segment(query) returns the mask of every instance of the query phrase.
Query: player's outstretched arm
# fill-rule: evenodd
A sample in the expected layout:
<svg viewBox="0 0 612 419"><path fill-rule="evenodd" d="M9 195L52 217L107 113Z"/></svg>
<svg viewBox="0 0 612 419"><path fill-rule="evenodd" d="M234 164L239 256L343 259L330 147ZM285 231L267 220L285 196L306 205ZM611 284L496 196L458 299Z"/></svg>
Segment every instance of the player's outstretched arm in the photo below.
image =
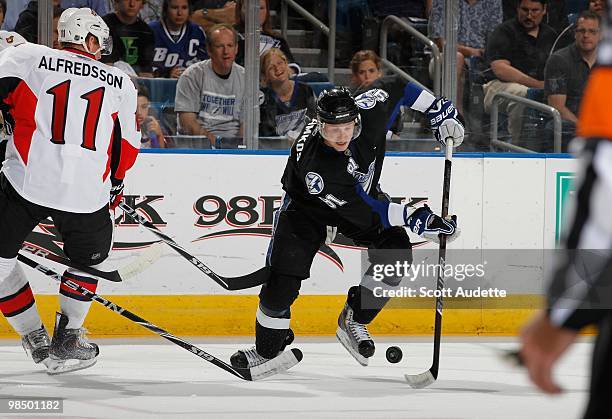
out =
<svg viewBox="0 0 612 419"><path fill-rule="evenodd" d="M435 138L440 142L446 146L446 138L452 138L454 147L458 147L463 142L464 134L464 127L462 122L462 118L453 103L448 99L444 97L437 98L432 94L413 83L408 83L404 90L404 95L400 103L424 114L427 118L433 131Z"/></svg>

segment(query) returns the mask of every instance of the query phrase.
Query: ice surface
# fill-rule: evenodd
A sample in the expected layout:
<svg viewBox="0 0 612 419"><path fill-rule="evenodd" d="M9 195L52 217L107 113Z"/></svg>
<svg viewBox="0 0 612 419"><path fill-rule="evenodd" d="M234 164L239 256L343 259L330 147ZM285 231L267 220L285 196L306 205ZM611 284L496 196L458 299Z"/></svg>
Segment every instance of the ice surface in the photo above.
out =
<svg viewBox="0 0 612 419"><path fill-rule="evenodd" d="M32 396L64 398L64 417L85 418L141 418L148 417L181 418L365 418L472 419L579 418L586 400L591 342L577 343L560 364L556 376L566 391L562 396L551 397L540 394L530 385L524 372L501 363L492 348L513 348L513 343L470 338L446 339L442 345L440 374L437 382L428 388L416 390L409 387L402 376L406 373L419 373L427 369L431 362L432 344L429 339L399 338L377 339L377 351L367 368L359 366L338 343L328 338L308 339L298 337L293 345L302 349L305 359L290 372L258 382L243 382L179 347L152 339L124 340L96 339L102 349L99 361L93 368L58 376L48 376L41 367L32 363L16 340L0 341L0 398ZM225 360L238 348L248 345L245 340L188 339L201 348ZM405 355L399 364L389 364L384 357L386 347L399 345Z"/></svg>

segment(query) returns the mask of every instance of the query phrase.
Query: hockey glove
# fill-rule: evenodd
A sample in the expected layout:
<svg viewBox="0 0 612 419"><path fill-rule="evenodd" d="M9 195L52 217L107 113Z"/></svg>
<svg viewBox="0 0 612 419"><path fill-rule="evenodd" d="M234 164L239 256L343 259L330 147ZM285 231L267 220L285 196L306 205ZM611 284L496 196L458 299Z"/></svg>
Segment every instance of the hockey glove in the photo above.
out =
<svg viewBox="0 0 612 419"><path fill-rule="evenodd" d="M464 127L462 123L462 119L454 105L451 101L443 97L435 101L425 113L426 116L429 121L436 140L445 145L448 137L453 138L453 146L456 147L462 143L464 138Z"/></svg>
<svg viewBox="0 0 612 419"><path fill-rule="evenodd" d="M439 234L443 234L447 236L447 241L449 242L453 240L458 236L457 221L456 215L451 216L450 220L441 217L433 213L427 205L424 206L417 209L409 216L405 220L406 226L413 232L429 240L439 243Z"/></svg>
<svg viewBox="0 0 612 419"><path fill-rule="evenodd" d="M335 226L327 226L326 229L326 235L325 244L329 246L330 245L332 244L336 237L337 233L337 227Z"/></svg>
<svg viewBox="0 0 612 419"><path fill-rule="evenodd" d="M116 179L111 176L111 183L112 185L110 193L109 208L110 210L114 211L117 207L123 198L123 193L124 187L123 180Z"/></svg>

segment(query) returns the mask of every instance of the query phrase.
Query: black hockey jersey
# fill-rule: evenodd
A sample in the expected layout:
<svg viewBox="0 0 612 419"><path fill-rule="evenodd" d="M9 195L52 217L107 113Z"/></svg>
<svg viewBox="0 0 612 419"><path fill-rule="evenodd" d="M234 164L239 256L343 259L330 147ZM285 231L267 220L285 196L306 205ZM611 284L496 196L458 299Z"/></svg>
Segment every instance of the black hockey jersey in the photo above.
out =
<svg viewBox="0 0 612 419"><path fill-rule="evenodd" d="M338 225L342 222L347 222L362 230L380 224L383 229L393 225L403 225L404 221L402 205L377 200L377 187L381 173L385 152L386 124L395 107L405 93L405 84L396 78L382 78L373 83L366 91L356 96L355 100L360 110L362 128L359 136L352 140L346 152L338 152L325 145L315 120L306 126L293 146L282 179L283 188L297 208L302 209L311 217L327 225Z"/></svg>

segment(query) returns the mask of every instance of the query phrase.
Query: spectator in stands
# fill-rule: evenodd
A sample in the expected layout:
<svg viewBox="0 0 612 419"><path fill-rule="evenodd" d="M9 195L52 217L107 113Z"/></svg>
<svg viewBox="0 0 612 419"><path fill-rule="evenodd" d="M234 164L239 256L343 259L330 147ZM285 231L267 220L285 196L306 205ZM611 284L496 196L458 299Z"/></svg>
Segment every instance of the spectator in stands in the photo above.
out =
<svg viewBox="0 0 612 419"><path fill-rule="evenodd" d="M588 10L592 11L599 15L601 19L605 18L605 16L607 9L607 4L605 0L590 0L589 3Z"/></svg>
<svg viewBox="0 0 612 419"><path fill-rule="evenodd" d="M573 21L560 33L557 39L553 48L553 53L560 49L568 46L574 44L575 40L575 35L574 31L576 27L576 21ZM588 10L593 12L600 16L601 19L605 19L607 10L607 3L603 0L590 0L588 3Z"/></svg>
<svg viewBox="0 0 612 419"><path fill-rule="evenodd" d="M382 65L380 57L373 50L362 50L355 53L352 58L350 63L351 75L351 86L354 91L367 87L374 81L383 76L381 65Z"/></svg>
<svg viewBox="0 0 612 419"><path fill-rule="evenodd" d="M569 23L567 9L567 0L547 0L547 8L546 13L543 18L543 22L554 29L559 34ZM504 21L517 17L517 10L520 0L502 0L503 6L503 16Z"/></svg>
<svg viewBox="0 0 612 419"><path fill-rule="evenodd" d="M544 89L544 66L556 37L555 30L541 22L546 12L546 0L520 0L517 17L504 22L493 31L488 40L485 52L487 61L490 65L493 79L483 86L485 95L484 102L485 111L490 112L494 93L505 92L522 97L526 97L529 88ZM503 99L499 102L499 110L509 115L508 128L515 142L519 142L522 123L521 119L523 107L515 101Z"/></svg>
<svg viewBox="0 0 612 419"><path fill-rule="evenodd" d="M5 1L6 6L4 13L4 19L2 29L10 31L14 31L15 25L18 19L20 13L25 10L30 0L10 0L7 5L6 0Z"/></svg>
<svg viewBox="0 0 612 419"><path fill-rule="evenodd" d="M99 16L104 16L113 10L109 7L110 5L109 0L61 0L61 6L63 9L72 8L80 8L87 7L95 11Z"/></svg>
<svg viewBox="0 0 612 419"><path fill-rule="evenodd" d="M188 0L163 0L162 19L150 24L155 38L155 48L153 60L153 69L155 77L176 78L190 65L208 58L205 47L205 35L201 27L189 21L189 5Z"/></svg>
<svg viewBox="0 0 612 419"><path fill-rule="evenodd" d="M207 51L210 59L194 64L187 68L179 78L176 89L175 110L178 114L178 119L181 133L191 135L207 136L212 147L222 143L223 137L242 137L241 115L242 109L242 98L245 88L244 75L245 71L243 67L235 63L237 48L238 36L231 24L218 24L211 27L206 37Z"/></svg>
<svg viewBox="0 0 612 419"><path fill-rule="evenodd" d="M191 20L202 27L206 32L214 25L220 23L226 23L232 25L236 23L236 1L216 0L194 0L192 6L193 13L191 15Z"/></svg>
<svg viewBox="0 0 612 419"><path fill-rule="evenodd" d="M268 5L268 0L259 0L259 5L260 45L259 50L260 56L265 52L271 48L278 48L283 52L289 61L289 65L293 74L300 74L300 67L295 61L290 49L288 42L278 34L272 30L269 10ZM245 30L246 0L237 0L236 5L236 24L235 28L239 35L239 47L236 62L244 67L245 45L245 40L244 36Z"/></svg>
<svg viewBox="0 0 612 419"><path fill-rule="evenodd" d="M588 10L581 13L576 22L575 37L575 42L551 55L546 64L545 71L545 88L548 104L558 110L563 120L563 150L567 151L567 144L575 135L577 116L581 98L590 72L596 60L597 48L600 38L600 16L592 11ZM550 147L546 144L544 145L549 149L541 151L550 151ZM547 124L547 127L552 128L552 124Z"/></svg>
<svg viewBox="0 0 612 419"><path fill-rule="evenodd" d="M259 126L259 136L286 136L295 140L309 119L315 116L316 101L313 90L307 84L289 79L290 73L288 58L279 48L270 48L261 56L261 78L264 85L264 101L260 107L261 120Z"/></svg>
<svg viewBox="0 0 612 419"><path fill-rule="evenodd" d="M21 35L29 42L38 43L38 0L31 0L26 7L19 15L19 17L15 25L14 31ZM60 0L53 0L53 7L54 15L61 14L62 9L60 7Z"/></svg>
<svg viewBox="0 0 612 419"><path fill-rule="evenodd" d="M458 110L462 113L463 103L463 88L464 84L463 75L466 68L466 58L483 56L487 38L494 28L502 23L502 5L501 0L477 0L465 1L458 1L457 28L457 53L456 64L457 74L457 98L456 105ZM444 45L444 0L433 0L430 22L430 35L442 52Z"/></svg>
<svg viewBox="0 0 612 419"><path fill-rule="evenodd" d="M110 55L102 56L102 62L112 64L122 61L131 66L140 77L153 77L152 67L154 44L154 37L153 32L149 26L139 17L139 13L143 6L143 0L114 0L115 13L106 14L103 18L109 27L113 40L113 49Z"/></svg>
<svg viewBox="0 0 612 419"><path fill-rule="evenodd" d="M362 50L355 53L352 58L350 63L351 77L351 90L354 92L363 91L376 80L383 76L381 59L373 50ZM395 120L387 134L387 138L398 139L402 128L402 114L400 113Z"/></svg>
<svg viewBox="0 0 612 419"><path fill-rule="evenodd" d="M141 148L166 148L166 143L165 138L158 120L153 116L149 114L150 108L150 97L148 89L143 85L139 84L137 88L138 92L136 115L136 120L140 127L142 135L141 142Z"/></svg>
<svg viewBox="0 0 612 419"><path fill-rule="evenodd" d="M7 11L7 7L6 0L0 0L0 28L1 28L4 22L5 16Z"/></svg>

